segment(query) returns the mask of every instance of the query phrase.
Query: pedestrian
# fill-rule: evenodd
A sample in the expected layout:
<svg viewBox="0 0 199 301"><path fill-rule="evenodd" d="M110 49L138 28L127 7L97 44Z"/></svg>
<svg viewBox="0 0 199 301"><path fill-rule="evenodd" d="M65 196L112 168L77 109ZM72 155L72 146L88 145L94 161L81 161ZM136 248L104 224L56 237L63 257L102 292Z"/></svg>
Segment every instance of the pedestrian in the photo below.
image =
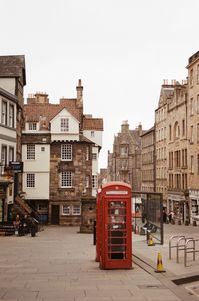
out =
<svg viewBox="0 0 199 301"><path fill-rule="evenodd" d="M13 223L15 230L15 235L18 235L19 233L19 226L21 222L20 220L20 216L17 214Z"/></svg>
<svg viewBox="0 0 199 301"><path fill-rule="evenodd" d="M167 223L167 213L165 209L163 209L163 223Z"/></svg>
<svg viewBox="0 0 199 301"><path fill-rule="evenodd" d="M169 221L171 224L174 220L174 212L171 210L169 214Z"/></svg>

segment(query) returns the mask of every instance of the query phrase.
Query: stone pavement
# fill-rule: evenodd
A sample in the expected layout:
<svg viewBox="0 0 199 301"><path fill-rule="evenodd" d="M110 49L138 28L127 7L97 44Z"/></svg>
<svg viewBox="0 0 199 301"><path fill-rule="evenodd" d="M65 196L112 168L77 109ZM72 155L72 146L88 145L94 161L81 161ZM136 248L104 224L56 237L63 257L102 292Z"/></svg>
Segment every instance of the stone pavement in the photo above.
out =
<svg viewBox="0 0 199 301"><path fill-rule="evenodd" d="M134 263L132 270L100 270L99 265L95 260L95 247L93 244L93 235L89 234L82 234L78 233L79 228L75 228L48 226L34 238L29 236L19 237L15 236L11 237L0 237L0 301L4 300L15 301L125 301L156 301L160 300L165 301L198 300L182 287L177 286L170 281L170 272L166 273L168 276L147 271ZM152 262L159 247L148 247L143 236L133 235L133 249L143 257ZM163 261L167 267L167 259L163 256ZM161 251L163 254L163 245Z"/></svg>

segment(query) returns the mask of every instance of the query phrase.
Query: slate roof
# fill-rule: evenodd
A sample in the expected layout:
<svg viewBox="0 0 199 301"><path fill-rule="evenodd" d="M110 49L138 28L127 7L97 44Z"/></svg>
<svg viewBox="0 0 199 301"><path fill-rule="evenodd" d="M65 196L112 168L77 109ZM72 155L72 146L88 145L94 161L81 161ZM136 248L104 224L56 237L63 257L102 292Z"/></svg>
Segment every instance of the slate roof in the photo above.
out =
<svg viewBox="0 0 199 301"><path fill-rule="evenodd" d="M0 77L19 77L23 76L24 85L26 84L25 67L25 56L23 55L13 55L9 56L0 56Z"/></svg>
<svg viewBox="0 0 199 301"><path fill-rule="evenodd" d="M103 130L103 119L101 118L88 118L84 117L83 122L83 129L86 130Z"/></svg>

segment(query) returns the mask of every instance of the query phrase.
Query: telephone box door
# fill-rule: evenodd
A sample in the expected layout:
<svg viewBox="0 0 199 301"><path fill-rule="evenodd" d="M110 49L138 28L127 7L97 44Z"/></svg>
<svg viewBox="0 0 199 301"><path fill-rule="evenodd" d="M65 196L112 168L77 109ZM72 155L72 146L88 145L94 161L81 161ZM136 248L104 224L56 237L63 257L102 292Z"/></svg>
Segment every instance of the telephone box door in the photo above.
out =
<svg viewBox="0 0 199 301"><path fill-rule="evenodd" d="M103 207L103 222L104 228L102 240L102 268L108 269L121 268L132 268L132 236L131 213L131 192L127 190L127 195L123 194L126 188L130 188L124 186L120 187L117 185L117 189L115 193L111 197L111 191L107 192L108 196L104 196ZM112 187L112 192L114 191Z"/></svg>

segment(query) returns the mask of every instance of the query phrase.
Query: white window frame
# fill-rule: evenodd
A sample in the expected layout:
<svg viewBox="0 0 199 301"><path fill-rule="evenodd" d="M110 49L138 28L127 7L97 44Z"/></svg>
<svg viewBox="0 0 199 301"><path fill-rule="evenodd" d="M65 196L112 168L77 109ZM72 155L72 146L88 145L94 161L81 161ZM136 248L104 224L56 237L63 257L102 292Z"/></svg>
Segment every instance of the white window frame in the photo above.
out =
<svg viewBox="0 0 199 301"><path fill-rule="evenodd" d="M7 145L2 145L1 148L1 164L5 167L7 164Z"/></svg>
<svg viewBox="0 0 199 301"><path fill-rule="evenodd" d="M60 121L60 131L63 132L68 132L69 130L69 118L61 118Z"/></svg>
<svg viewBox="0 0 199 301"><path fill-rule="evenodd" d="M88 146L86 148L86 160L88 161L89 160L90 150Z"/></svg>
<svg viewBox="0 0 199 301"><path fill-rule="evenodd" d="M97 175L92 175L92 188L95 189L97 188Z"/></svg>
<svg viewBox="0 0 199 301"><path fill-rule="evenodd" d="M62 171L61 174L61 182L60 184L61 188L72 188L72 172L68 171Z"/></svg>
<svg viewBox="0 0 199 301"><path fill-rule="evenodd" d="M64 161L72 161L72 145L70 144L62 144L61 147L61 160Z"/></svg>
<svg viewBox="0 0 199 301"><path fill-rule="evenodd" d="M66 215L67 216L71 215L71 206L66 204L62 205L62 215ZM68 210L65 210L66 209Z"/></svg>
<svg viewBox="0 0 199 301"><path fill-rule="evenodd" d="M27 150L26 159L29 160L35 160L35 144L27 144Z"/></svg>
<svg viewBox="0 0 199 301"><path fill-rule="evenodd" d="M5 102L3 99L2 103L2 107L1 118L1 122L3 125L7 125L7 108L8 104L6 100Z"/></svg>
<svg viewBox="0 0 199 301"><path fill-rule="evenodd" d="M72 209L72 215L81 215L81 205L79 204L73 204Z"/></svg>
<svg viewBox="0 0 199 301"><path fill-rule="evenodd" d="M92 160L97 160L97 153L92 153Z"/></svg>
<svg viewBox="0 0 199 301"><path fill-rule="evenodd" d="M29 122L28 125L28 129L31 131L36 131L37 129L37 123L35 122Z"/></svg>
<svg viewBox="0 0 199 301"><path fill-rule="evenodd" d="M9 155L8 153L9 158L9 162L12 161L14 161L14 147L10 146L9 147Z"/></svg>
<svg viewBox="0 0 199 301"><path fill-rule="evenodd" d="M26 188L35 188L35 174L33 173L27 173L26 176Z"/></svg>
<svg viewBox="0 0 199 301"><path fill-rule="evenodd" d="M14 120L14 105L13 104L9 104L9 127L14 128L14 123L15 125Z"/></svg>

